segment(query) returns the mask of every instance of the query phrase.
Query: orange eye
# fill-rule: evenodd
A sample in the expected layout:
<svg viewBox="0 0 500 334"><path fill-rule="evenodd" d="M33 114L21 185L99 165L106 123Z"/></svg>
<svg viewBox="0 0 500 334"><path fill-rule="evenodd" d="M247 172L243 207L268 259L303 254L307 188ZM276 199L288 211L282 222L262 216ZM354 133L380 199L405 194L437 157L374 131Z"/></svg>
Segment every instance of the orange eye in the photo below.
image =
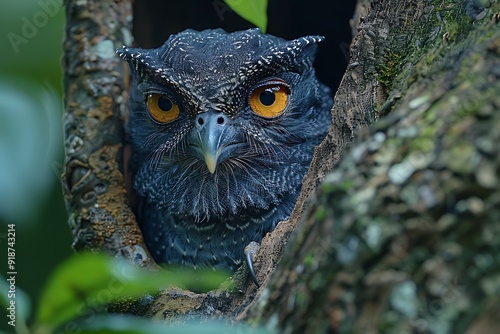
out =
<svg viewBox="0 0 500 334"><path fill-rule="evenodd" d="M287 105L288 101L289 94L288 89L283 85L273 84L256 88L250 95L249 103L252 110L257 114L263 117L270 118L276 117L282 113L285 109Z"/></svg>
<svg viewBox="0 0 500 334"><path fill-rule="evenodd" d="M147 101L147 105L149 113L154 120L160 123L168 123L178 118L180 113L180 110L178 105L172 102L172 100L165 95L154 93L148 95Z"/></svg>

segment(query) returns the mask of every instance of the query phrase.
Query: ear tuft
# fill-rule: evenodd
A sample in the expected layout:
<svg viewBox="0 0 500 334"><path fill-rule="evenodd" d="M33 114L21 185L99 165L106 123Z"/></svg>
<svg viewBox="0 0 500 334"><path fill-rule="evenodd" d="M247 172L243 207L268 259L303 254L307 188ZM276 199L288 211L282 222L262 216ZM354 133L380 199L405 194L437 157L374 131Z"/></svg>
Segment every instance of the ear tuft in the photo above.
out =
<svg viewBox="0 0 500 334"><path fill-rule="evenodd" d="M314 60L317 48L317 44L325 39L323 36L308 36L285 42L277 46L272 48L264 54L261 57L259 64L264 64L276 67L276 65L280 66L281 68L290 70L295 68L295 69L300 70L311 67Z"/></svg>

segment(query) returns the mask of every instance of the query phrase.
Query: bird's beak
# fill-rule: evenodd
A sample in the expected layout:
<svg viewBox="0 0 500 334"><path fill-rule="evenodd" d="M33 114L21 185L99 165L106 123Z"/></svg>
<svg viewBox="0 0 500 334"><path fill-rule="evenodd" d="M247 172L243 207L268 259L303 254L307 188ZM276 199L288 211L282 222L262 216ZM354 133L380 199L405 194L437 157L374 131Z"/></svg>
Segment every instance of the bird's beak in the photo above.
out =
<svg viewBox="0 0 500 334"><path fill-rule="evenodd" d="M219 113L212 112L208 112L199 115L195 121L195 128L193 129L196 138L192 138L197 142L198 152L202 155L210 173L214 174L218 163L219 158L224 147L222 143L222 134L227 122L227 118Z"/></svg>
<svg viewBox="0 0 500 334"><path fill-rule="evenodd" d="M212 174L215 172L217 164L218 155L216 151L215 151L211 148L206 148L208 149L203 149L202 153L204 157L206 165L207 165L208 169Z"/></svg>

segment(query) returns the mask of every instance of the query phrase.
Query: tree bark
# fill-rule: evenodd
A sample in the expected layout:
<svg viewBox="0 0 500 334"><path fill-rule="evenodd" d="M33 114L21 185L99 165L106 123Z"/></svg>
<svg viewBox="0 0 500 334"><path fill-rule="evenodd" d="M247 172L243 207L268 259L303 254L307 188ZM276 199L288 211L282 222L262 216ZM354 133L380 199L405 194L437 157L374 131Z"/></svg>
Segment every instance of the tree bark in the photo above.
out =
<svg viewBox="0 0 500 334"><path fill-rule="evenodd" d="M115 54L115 49L127 42L131 44L131 5L129 1L66 1L67 25L63 62L65 74L65 111L64 118L66 167L63 176L65 198L70 218L69 224L74 236L74 249L79 250L104 251L114 256L121 256L140 266L154 267L154 263L144 244L126 195L126 190L121 163L124 154L123 145L123 124L127 117L127 92L128 73L123 63Z"/></svg>
<svg viewBox="0 0 500 334"><path fill-rule="evenodd" d="M492 0L482 8L474 0L400 1L359 0L352 23L353 37L350 62L334 101L332 126L326 139L317 149L293 215L264 238L255 262L260 289L256 289L248 280L243 267L234 276L235 287L199 294L178 290L164 291L149 308L148 316L160 319L223 316L276 328L282 333L490 333L500 325L500 231L500 145L500 114L500 64L500 4ZM99 44L105 40L124 41L120 33L127 26L128 6L125 2L103 2L95 12L107 15L83 15L87 11L70 2L68 6L68 31L80 31L81 35L69 34L66 61L67 82L66 145L68 166L65 175L66 193L77 247L104 250L147 266L154 266L145 247L125 196L123 175L119 166L122 141L122 123L125 118L123 70L117 58L99 56ZM115 18L114 31L107 31L102 22L108 16ZM105 13L110 3L116 11ZM75 56L75 50L87 51Z"/></svg>
<svg viewBox="0 0 500 334"><path fill-rule="evenodd" d="M499 4L491 4L489 8L472 8L469 2L446 1L426 2L389 1L372 1L358 12L365 12L353 43L351 61L335 100L334 115L343 115L352 108L371 109L384 116L376 124L360 134L321 184L310 207L290 240L279 264L261 294L240 318L251 323L271 323L283 333L493 333L500 326L500 241L496 236L500 230L499 146L500 106L500 53ZM353 68L363 66L361 77L370 82L377 81L383 89L382 93L367 86L368 92L363 90L365 80L350 86L352 78L360 78ZM319 177L309 176L314 182L335 165L338 159L321 160L327 154L319 154ZM338 123L334 122L331 135L320 147L335 147ZM376 103L365 104L374 92ZM351 104L347 96L361 102ZM358 118L365 114L354 111Z"/></svg>

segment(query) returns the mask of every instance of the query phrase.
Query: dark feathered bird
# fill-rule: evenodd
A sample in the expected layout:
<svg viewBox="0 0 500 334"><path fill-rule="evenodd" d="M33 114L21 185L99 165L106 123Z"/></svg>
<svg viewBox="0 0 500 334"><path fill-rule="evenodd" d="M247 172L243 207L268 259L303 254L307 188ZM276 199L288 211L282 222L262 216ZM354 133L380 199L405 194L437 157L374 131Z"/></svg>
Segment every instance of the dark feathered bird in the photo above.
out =
<svg viewBox="0 0 500 334"><path fill-rule="evenodd" d="M157 262L235 270L244 259L243 250L252 241L260 242L263 236L290 215L312 157L314 147L325 137L331 121L329 111L332 105L331 91L317 80L312 65L318 42L324 39L319 36L309 36L290 41L261 33L256 29L230 33L220 30L187 31L169 37L163 46L156 49L123 48L116 52L131 66L133 78L130 100L129 128L133 150L134 186L140 198L138 218L147 246Z"/></svg>

